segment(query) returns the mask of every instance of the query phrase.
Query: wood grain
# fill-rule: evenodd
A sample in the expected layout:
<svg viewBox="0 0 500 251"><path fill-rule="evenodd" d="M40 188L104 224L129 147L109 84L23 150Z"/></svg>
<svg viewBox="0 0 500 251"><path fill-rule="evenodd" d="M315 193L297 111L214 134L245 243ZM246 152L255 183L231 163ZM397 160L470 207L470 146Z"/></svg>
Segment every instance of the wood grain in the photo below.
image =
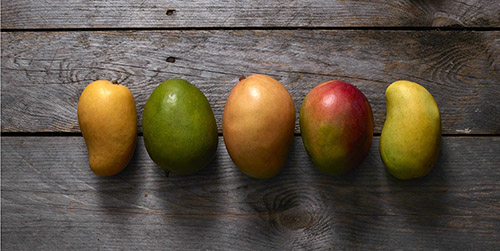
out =
<svg viewBox="0 0 500 251"><path fill-rule="evenodd" d="M258 73L270 75L285 85L293 97L298 112L303 99L314 86L329 80L338 79L352 83L362 90L371 103L375 121L375 132L380 133L385 117L385 89L391 82L402 79L411 80L422 84L434 95L442 115L444 134L500 134L500 104L497 100L500 95L500 32L444 31L360 31L292 30L267 31L249 30L245 31L100 31L86 32L3 32L2 37L2 132L79 132L76 113L79 95L90 82L99 79L114 79L130 88L136 99L140 127L143 107L150 94L158 84L165 80L178 77L185 78L203 91L213 108L220 131L222 115L226 99L240 76ZM174 63L166 62L169 57L176 58ZM297 121L296 132L300 132Z"/></svg>
<svg viewBox="0 0 500 251"><path fill-rule="evenodd" d="M216 159L207 168L192 176L165 175L150 159L140 136L134 158L126 169L117 176L105 178L93 174L88 167L85 144L82 137L2 137L2 230L2 250L67 249L226 249L249 250L275 249L351 249L355 248L412 249L496 249L500 244L500 170L500 137L444 137L440 160L432 172L426 177L411 181L399 181L385 171L378 153L379 138L375 137L370 153L361 166L345 177L337 178L325 176L314 169L303 147L300 137L296 137L289 161L283 172L271 180L256 180L241 173L230 160L221 137Z"/></svg>
<svg viewBox="0 0 500 251"><path fill-rule="evenodd" d="M500 27L500 3L495 0L450 0L446 1L426 0L417 0L390 1L378 0L371 1L319 0L271 1L261 0L226 0L206 1L202 0L188 1L177 0L173 1L155 1L151 0L135 1L112 0L108 1L55 0L51 1L21 0L14 1L2 0L2 28L21 29L102 28L152 28L215 27L406 27L444 27L448 26L483 27Z"/></svg>

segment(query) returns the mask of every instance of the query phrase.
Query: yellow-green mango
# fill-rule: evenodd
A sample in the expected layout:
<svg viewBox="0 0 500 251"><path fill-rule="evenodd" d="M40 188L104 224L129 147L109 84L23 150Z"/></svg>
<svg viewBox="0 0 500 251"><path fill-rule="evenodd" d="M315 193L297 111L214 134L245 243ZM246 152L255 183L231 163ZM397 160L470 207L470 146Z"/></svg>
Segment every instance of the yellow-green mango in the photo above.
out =
<svg viewBox="0 0 500 251"><path fill-rule="evenodd" d="M413 82L400 80L393 83L388 87L385 94L387 109L387 114L385 123L382 130L380 141L380 154L387 171L397 178L402 180L417 178L425 176L432 170L438 158L441 144L441 122L440 113L436 102L431 94L422 86Z"/></svg>

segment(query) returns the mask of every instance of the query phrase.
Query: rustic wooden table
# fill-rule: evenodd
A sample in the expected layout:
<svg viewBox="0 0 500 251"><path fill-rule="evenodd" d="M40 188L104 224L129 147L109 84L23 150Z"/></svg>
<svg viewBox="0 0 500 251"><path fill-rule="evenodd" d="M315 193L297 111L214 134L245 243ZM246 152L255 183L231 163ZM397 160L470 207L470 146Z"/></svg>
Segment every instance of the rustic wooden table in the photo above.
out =
<svg viewBox="0 0 500 251"><path fill-rule="evenodd" d="M233 249L237 250L296 249L500 249L500 2L496 0L344 1L315 0L279 1L250 0L139 1L23 0L13 1L1 0L1 83L1 248L7 250L102 249ZM375 136L369 155L362 165L346 177L334 178L323 175L314 169L304 149L297 122L294 145L287 165L280 175L270 180L255 180L238 171L227 154L221 134L216 158L210 166L193 176L166 176L150 159L144 147L140 124L145 101L156 86L164 80L176 77L186 78L204 92L214 110L220 132L225 101L240 75L268 74L284 84L292 95L298 111L305 95L317 84L334 78L350 82L362 90L371 102L375 120ZM378 152L379 137L385 117L384 89L392 82L400 79L412 80L424 85L434 96L442 113L443 143L439 163L427 177L411 181L398 181L385 171ZM86 85L97 79L115 79L130 88L136 99L140 134L135 155L128 167L117 176L105 178L93 174L89 168L85 143L79 131L76 113L79 96Z"/></svg>

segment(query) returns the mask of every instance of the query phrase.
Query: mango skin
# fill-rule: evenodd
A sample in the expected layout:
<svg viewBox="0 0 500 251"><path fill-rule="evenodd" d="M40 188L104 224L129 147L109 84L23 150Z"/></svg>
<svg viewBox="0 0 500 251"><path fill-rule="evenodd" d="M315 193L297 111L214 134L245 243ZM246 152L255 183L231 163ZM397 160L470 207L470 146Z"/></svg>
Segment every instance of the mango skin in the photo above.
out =
<svg viewBox="0 0 500 251"><path fill-rule="evenodd" d="M385 123L382 130L380 141L380 154L383 162L386 168L394 177L404 180L417 178L425 176L431 171L438 159L441 145L441 119L439 110L436 102L431 94L423 87L416 83L402 80L392 83L387 89L385 94L387 107L387 114Z"/></svg>
<svg viewBox="0 0 500 251"><path fill-rule="evenodd" d="M325 174L332 176L338 176L345 175L360 164L366 157L370 149L372 141L374 127L373 116L370 104L368 100L361 91L351 84L341 81L327 81L317 86L310 91L302 103L299 120L303 142L307 152L311 159L315 167Z"/></svg>
<svg viewBox="0 0 500 251"><path fill-rule="evenodd" d="M251 75L238 83L232 90L226 102L223 117L223 135L226 147L231 158L237 167L246 174L254 178L265 179L276 176L284 166L293 142L296 113L294 103L291 96L283 85L271 77L264 75Z"/></svg>
<svg viewBox="0 0 500 251"><path fill-rule="evenodd" d="M80 97L77 110L78 122L88 150L90 169L95 173L102 176L110 176L118 173L126 167L133 155L135 149L137 134L137 115L135 103L133 96L128 88L118 84L114 84L106 80L99 80L90 84L85 88Z"/></svg>
<svg viewBox="0 0 500 251"><path fill-rule="evenodd" d="M155 163L164 170L181 175L187 175L195 173L208 165L214 157L218 146L218 133L216 121L212 110L206 97L197 87L182 79L170 79L160 84L152 93L146 103L143 114L142 122L144 141L148 154Z"/></svg>

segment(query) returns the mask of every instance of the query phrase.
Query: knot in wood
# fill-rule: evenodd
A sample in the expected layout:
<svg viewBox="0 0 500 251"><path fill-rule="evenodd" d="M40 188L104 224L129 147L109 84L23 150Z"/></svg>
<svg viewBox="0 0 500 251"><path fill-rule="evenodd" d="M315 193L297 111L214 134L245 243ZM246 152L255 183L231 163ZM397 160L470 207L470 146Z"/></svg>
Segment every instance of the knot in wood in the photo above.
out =
<svg viewBox="0 0 500 251"><path fill-rule="evenodd" d="M175 63L175 57L169 57L165 60L170 63Z"/></svg>
<svg viewBox="0 0 500 251"><path fill-rule="evenodd" d="M170 16L174 15L176 11L174 10L176 9L170 9L166 11L166 15L169 16Z"/></svg>
<svg viewBox="0 0 500 251"><path fill-rule="evenodd" d="M313 212L308 211L306 207L293 207L279 214L277 220L279 224L283 227L287 229L293 230L297 230L307 228L313 224L314 218Z"/></svg>

